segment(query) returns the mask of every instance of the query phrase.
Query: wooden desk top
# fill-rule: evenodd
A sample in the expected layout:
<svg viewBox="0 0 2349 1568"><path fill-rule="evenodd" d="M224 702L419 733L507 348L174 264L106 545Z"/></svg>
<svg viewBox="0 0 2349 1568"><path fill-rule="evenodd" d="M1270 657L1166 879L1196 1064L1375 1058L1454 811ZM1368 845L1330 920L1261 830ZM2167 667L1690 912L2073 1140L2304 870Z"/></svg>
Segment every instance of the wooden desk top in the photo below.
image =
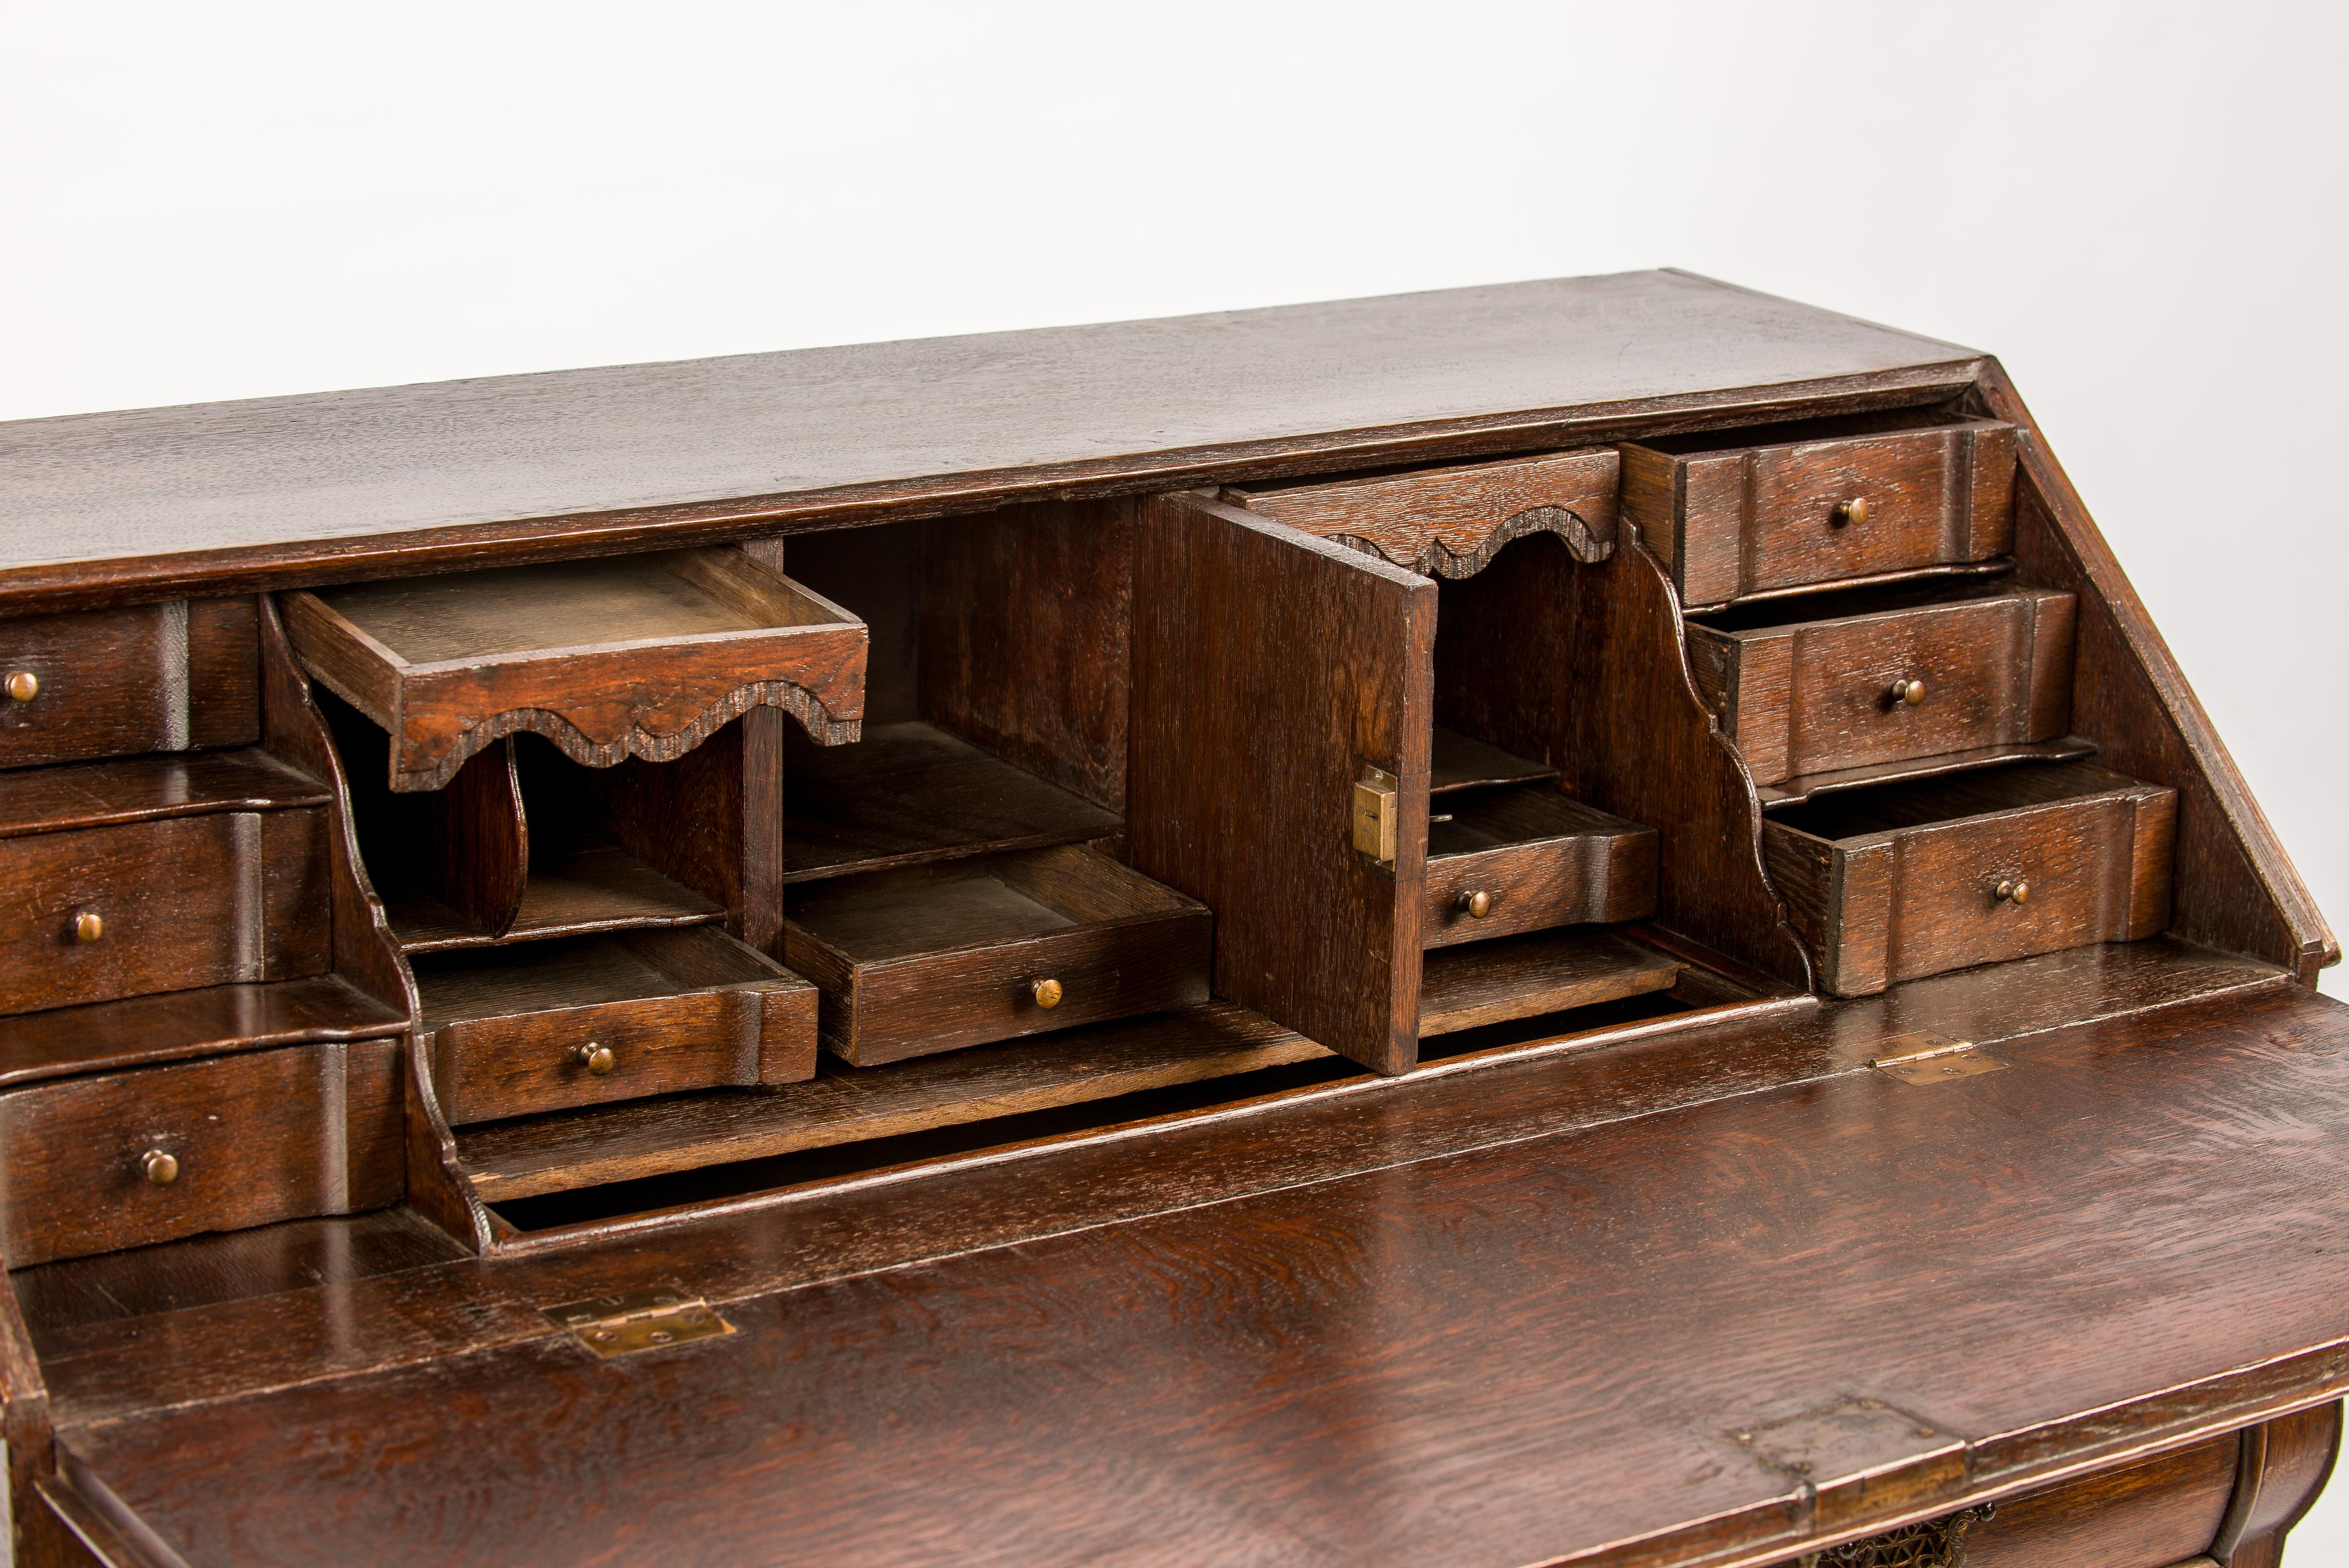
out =
<svg viewBox="0 0 2349 1568"><path fill-rule="evenodd" d="M727 537L753 526L838 524L889 508L969 509L1019 496L1193 483L1293 458L1300 470L1556 441L1573 426L1767 407L1862 376L1945 387L1963 382L1975 352L1679 272L1653 271L1136 322L516 376L0 423L0 612L324 582L487 562Z"/></svg>

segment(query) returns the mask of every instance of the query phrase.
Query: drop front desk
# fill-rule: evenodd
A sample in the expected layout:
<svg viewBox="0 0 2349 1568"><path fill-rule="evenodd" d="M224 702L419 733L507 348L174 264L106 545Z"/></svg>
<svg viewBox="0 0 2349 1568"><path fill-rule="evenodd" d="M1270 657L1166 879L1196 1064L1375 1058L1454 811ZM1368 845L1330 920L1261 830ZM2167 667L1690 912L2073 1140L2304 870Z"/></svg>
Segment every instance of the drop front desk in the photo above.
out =
<svg viewBox="0 0 2349 1568"><path fill-rule="evenodd" d="M2349 1376L2349 1013L2312 989L2338 948L2013 386L1982 354L1671 272L1214 316L35 421L0 427L0 1356L11 1550L25 1564L1178 1563L2267 1567L2331 1469Z"/></svg>

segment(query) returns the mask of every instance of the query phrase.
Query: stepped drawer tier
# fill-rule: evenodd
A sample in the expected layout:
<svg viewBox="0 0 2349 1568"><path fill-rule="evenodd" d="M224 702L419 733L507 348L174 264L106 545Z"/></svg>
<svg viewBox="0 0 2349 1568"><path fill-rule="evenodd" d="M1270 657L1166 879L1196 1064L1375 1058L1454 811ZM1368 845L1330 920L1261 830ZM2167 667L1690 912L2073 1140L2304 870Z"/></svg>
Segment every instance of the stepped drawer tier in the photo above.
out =
<svg viewBox="0 0 2349 1568"><path fill-rule="evenodd" d="M397 1038L266 1050L198 1062L39 1084L0 1093L0 1249L14 1268L313 1215L353 1212L397 1202L403 1189L403 1098Z"/></svg>
<svg viewBox="0 0 2349 1568"><path fill-rule="evenodd" d="M192 602L180 601L104 611L0 621L0 768L240 744L255 740L259 729L257 616L252 597Z"/></svg>
<svg viewBox="0 0 2349 1568"><path fill-rule="evenodd" d="M219 984L278 980L321 973L330 966L325 919L328 868L325 812L316 806L259 811L233 810L0 838L0 950L12 955L0 968L0 1013L23 1012Z"/></svg>
<svg viewBox="0 0 2349 1568"><path fill-rule="evenodd" d="M2059 737L2069 723L2075 600L2070 594L2033 587L2002 587L1986 592L1923 601L1899 590L1868 590L1751 606L1689 627L1691 666L1701 692L1737 745L1759 784L1777 784L1790 777Z"/></svg>
<svg viewBox="0 0 2349 1568"><path fill-rule="evenodd" d="M785 958L823 989L823 1044L854 1064L869 1065L1070 1026L1203 1002L1208 999L1211 918L1206 908L1086 846L1064 846L840 878L793 889L787 903Z"/></svg>
<svg viewBox="0 0 2349 1568"><path fill-rule="evenodd" d="M2094 943L2143 939L2160 932L2168 921L2176 793L2085 763L2014 766L1832 794L1768 815L1764 822L1764 861L1785 902L1790 921L1814 951L1822 989L1837 995L1873 994L1896 982L1952 970Z"/></svg>
<svg viewBox="0 0 2349 1568"><path fill-rule="evenodd" d="M1544 786L1437 794L1428 833L1423 942L1430 948L1563 925L1633 920L1653 914L1657 898L1658 837L1654 829L1591 808Z"/></svg>
<svg viewBox="0 0 2349 1568"><path fill-rule="evenodd" d="M815 1061L816 992L799 976L717 929L695 927L642 929L419 955L413 962L441 1110L451 1124L465 1124L690 1089L789 1083L812 1076Z"/></svg>
<svg viewBox="0 0 2349 1568"><path fill-rule="evenodd" d="M2010 549L2015 464L2014 429L2000 421L1897 413L1738 432L1734 438L1702 433L1623 445L1621 508L1671 573L1684 604L1693 608L1811 585L1983 561Z"/></svg>
<svg viewBox="0 0 2349 1568"><path fill-rule="evenodd" d="M535 731L580 763L606 767L630 756L673 761L754 705L785 708L825 745L856 740L862 722L868 631L854 616L731 548L702 548L652 556L514 567L285 594L283 602L288 635L307 670L391 734L390 787L410 792L445 788L467 760L502 735Z"/></svg>

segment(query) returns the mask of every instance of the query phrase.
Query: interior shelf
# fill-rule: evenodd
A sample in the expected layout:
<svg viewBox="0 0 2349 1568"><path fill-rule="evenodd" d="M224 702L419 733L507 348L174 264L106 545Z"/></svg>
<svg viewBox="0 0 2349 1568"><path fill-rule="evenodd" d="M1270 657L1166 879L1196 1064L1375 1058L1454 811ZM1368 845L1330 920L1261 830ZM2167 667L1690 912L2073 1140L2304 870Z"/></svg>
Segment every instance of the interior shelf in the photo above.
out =
<svg viewBox="0 0 2349 1568"><path fill-rule="evenodd" d="M47 768L0 770L0 837L236 810L254 811L325 805L331 797L322 784L254 747L220 752L148 756Z"/></svg>
<svg viewBox="0 0 2349 1568"><path fill-rule="evenodd" d="M0 1017L0 1088L51 1078L288 1044L388 1037L407 1029L406 1014L331 974L274 981L234 983Z"/></svg>
<svg viewBox="0 0 2349 1568"><path fill-rule="evenodd" d="M629 929L687 926L722 921L725 909L614 846L588 846L531 867L515 921L502 934L491 934L428 890L413 887L388 888L384 894L387 917L404 951L418 953L490 946Z"/></svg>
<svg viewBox="0 0 2349 1568"><path fill-rule="evenodd" d="M1430 792L1433 796L1474 788L1554 780L1560 776L1560 769L1517 756L1503 749L1439 724L1433 728L1433 754Z"/></svg>
<svg viewBox="0 0 2349 1568"><path fill-rule="evenodd" d="M928 722L911 721L867 726L861 743L831 748L793 747L786 771L785 883L794 883L997 851L1041 847L1112 836L1124 826L1119 815L1045 781Z"/></svg>
<svg viewBox="0 0 2349 1568"><path fill-rule="evenodd" d="M1795 776L1774 784L1757 785L1757 795L1764 808L1795 805L1825 794L1903 781L1930 778L2014 763L2064 763L2093 757L2097 749L2094 742L2075 734L2045 742L2025 742L1981 747L1948 753Z"/></svg>
<svg viewBox="0 0 2349 1568"><path fill-rule="evenodd" d="M1213 1002L1182 1012L1071 1030L1040 1040L1013 1041L900 1063L885 1072L858 1071L826 1058L813 1081L778 1088L675 1096L586 1112L560 1113L458 1129L459 1156L483 1201L493 1202L944 1127L1210 1079L1333 1055L1309 1040L1230 1003Z"/></svg>
<svg viewBox="0 0 2349 1568"><path fill-rule="evenodd" d="M1425 956L1422 980L1420 1033L1424 1037L1671 989L1686 966L1683 961L1609 929L1583 928L1542 932L1431 950Z"/></svg>

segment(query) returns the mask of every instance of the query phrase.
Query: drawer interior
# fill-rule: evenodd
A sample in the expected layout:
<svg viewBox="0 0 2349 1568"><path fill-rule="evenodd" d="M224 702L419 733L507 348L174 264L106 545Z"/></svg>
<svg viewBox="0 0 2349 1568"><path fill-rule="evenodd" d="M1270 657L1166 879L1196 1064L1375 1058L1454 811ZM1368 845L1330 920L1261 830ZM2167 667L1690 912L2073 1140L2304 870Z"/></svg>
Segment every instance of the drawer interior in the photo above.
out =
<svg viewBox="0 0 2349 1568"><path fill-rule="evenodd" d="M1766 820L1774 826L1829 842L2076 799L2139 786L2134 778L2090 763L2075 762L2052 764L2020 764L1840 791L1770 811Z"/></svg>
<svg viewBox="0 0 2349 1568"><path fill-rule="evenodd" d="M419 955L412 961L419 992L420 1025L428 1033L447 1024L793 980L782 967L716 930L691 929L680 931L651 930L616 931L507 947L437 951Z"/></svg>
<svg viewBox="0 0 2349 1568"><path fill-rule="evenodd" d="M1900 612L1934 605L1992 597L2007 591L2016 565L2009 558L1992 562L1980 576L1928 578L1850 587L1829 587L1801 595L1747 601L1721 609L1691 613L1688 625L1727 634Z"/></svg>
<svg viewBox="0 0 2349 1568"><path fill-rule="evenodd" d="M1548 787L1498 787L1438 795L1428 830L1427 853L1431 861L1505 846L1640 830L1636 825L1581 805Z"/></svg>
<svg viewBox="0 0 2349 1568"><path fill-rule="evenodd" d="M983 856L937 865L830 880L792 892L786 908L792 924L860 964L986 945L1076 928L1193 909L1197 906L1112 859L1079 846Z"/></svg>

